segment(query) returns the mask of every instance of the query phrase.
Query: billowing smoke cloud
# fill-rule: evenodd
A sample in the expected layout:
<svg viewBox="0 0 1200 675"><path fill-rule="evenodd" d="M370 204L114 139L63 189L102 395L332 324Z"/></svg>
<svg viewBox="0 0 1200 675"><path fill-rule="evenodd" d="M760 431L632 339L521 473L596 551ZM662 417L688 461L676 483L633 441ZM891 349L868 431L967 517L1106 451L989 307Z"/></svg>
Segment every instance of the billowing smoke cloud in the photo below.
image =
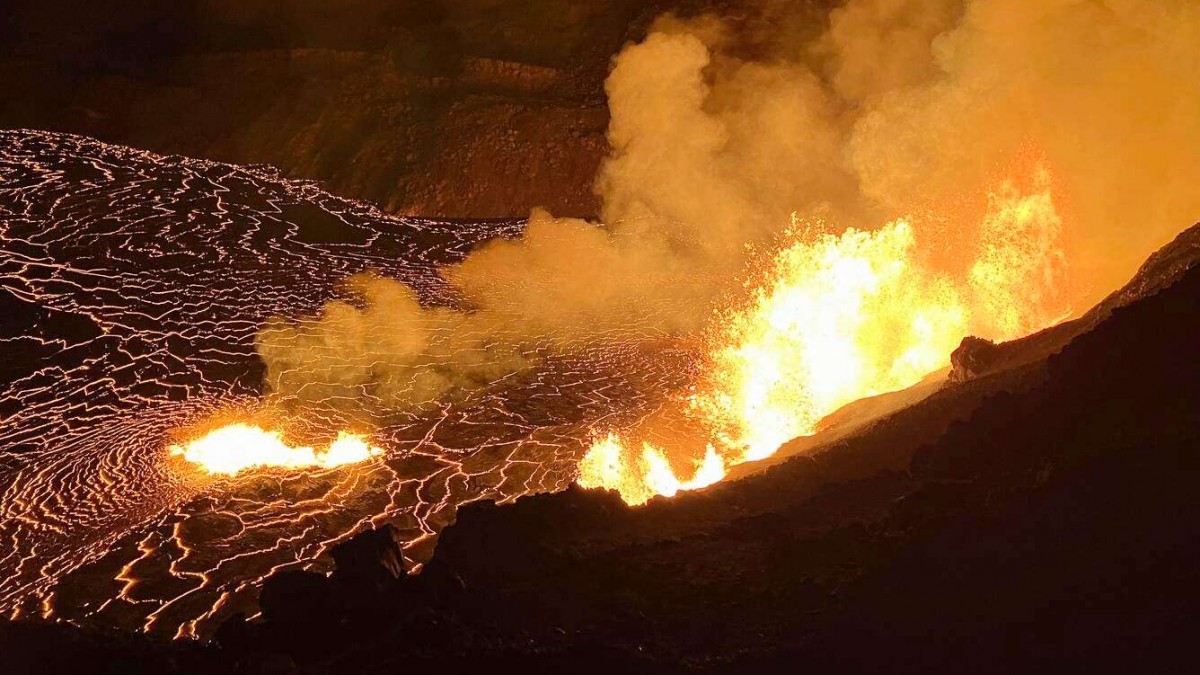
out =
<svg viewBox="0 0 1200 675"><path fill-rule="evenodd" d="M912 85L873 91L854 90L862 103L846 148L865 197L885 208L902 208L916 199L946 203L982 184L1024 147L1032 147L1045 158L1060 185L1068 256L1089 300L1123 282L1146 255L1198 218L1200 195L1193 187L1200 178L1200 164L1194 160L1200 141L1200 6L1188 0L1008 0L967 3L957 26L930 41L928 51L935 68ZM846 40L836 73L841 78L870 48L872 37ZM896 37L876 31L884 43Z"/></svg>
<svg viewBox="0 0 1200 675"><path fill-rule="evenodd" d="M735 286L754 250L771 247L794 214L837 231L849 225L870 230L899 215L911 214L932 261L964 277L1004 271L1002 262L965 270L976 259L988 260L986 240L1021 231L1023 215L989 211L996 194L1051 180L1055 199L1053 218L1075 281L1067 297L1078 310L1126 279L1145 256L1200 215L1200 6L1189 0L852 0L829 14L820 30L791 3L765 2L737 20L712 17L660 18L645 40L620 52L608 81L611 155L597 179L605 227L535 211L523 238L488 244L442 274L463 301L458 309L424 308L400 282L362 275L347 282L358 303L331 302L319 317L296 323L281 319L262 329L258 343L273 393L307 402L343 401L383 411L416 408L452 391L467 390L525 366L534 345L570 350L611 340L694 333L712 313L715 299ZM1026 269L1067 290L1058 261Z"/></svg>

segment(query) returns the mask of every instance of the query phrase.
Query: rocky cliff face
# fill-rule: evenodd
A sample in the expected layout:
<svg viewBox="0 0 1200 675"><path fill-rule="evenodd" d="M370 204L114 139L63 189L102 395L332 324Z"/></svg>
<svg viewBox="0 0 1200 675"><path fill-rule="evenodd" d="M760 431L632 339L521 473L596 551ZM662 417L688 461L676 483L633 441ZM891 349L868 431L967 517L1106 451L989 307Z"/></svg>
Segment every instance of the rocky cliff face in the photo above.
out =
<svg viewBox="0 0 1200 675"><path fill-rule="evenodd" d="M598 212L591 184L606 147L607 114L603 86L610 59L626 41L640 38L653 18L670 9L692 14L715 5L739 5L737 0L599 0L583 3L570 0L358 1L332 4L315 0L228 2L216 0L129 4L102 0L81 9L67 0L18 0L0 23L0 89L0 126L68 131L155 151L247 164L270 163L292 176L322 180L337 194L374 201L396 213L462 218L525 216L532 206L545 206L557 214L587 216Z"/></svg>

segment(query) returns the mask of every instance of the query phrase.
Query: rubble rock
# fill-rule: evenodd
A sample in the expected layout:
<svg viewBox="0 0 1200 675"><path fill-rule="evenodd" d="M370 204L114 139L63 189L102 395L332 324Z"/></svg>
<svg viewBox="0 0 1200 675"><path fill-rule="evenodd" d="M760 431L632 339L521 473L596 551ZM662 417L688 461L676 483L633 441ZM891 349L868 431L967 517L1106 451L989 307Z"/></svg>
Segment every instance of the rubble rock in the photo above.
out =
<svg viewBox="0 0 1200 675"><path fill-rule="evenodd" d="M997 344L989 340L972 336L968 336L962 340L959 347L951 354L951 368L949 379L953 382L964 382L974 379L987 372L994 366L1000 354Z"/></svg>

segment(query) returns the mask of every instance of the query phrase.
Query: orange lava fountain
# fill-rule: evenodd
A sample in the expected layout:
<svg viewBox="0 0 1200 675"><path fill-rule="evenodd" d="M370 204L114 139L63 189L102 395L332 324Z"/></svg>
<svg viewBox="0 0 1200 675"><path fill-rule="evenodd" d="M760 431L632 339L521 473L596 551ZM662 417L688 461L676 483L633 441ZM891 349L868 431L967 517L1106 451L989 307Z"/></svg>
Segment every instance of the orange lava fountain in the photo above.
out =
<svg viewBox="0 0 1200 675"><path fill-rule="evenodd" d="M907 388L948 364L950 354L969 330L994 339L1009 339L1051 325L1067 315L1057 289L1065 265L1058 243L1061 221L1055 208L1048 173L1040 168L1028 195L1006 181L991 193L981 227L976 258L961 281L935 270L918 255L918 241L911 221L902 218L872 232L849 229L840 235L806 237L793 231L742 308L723 314L708 336L710 347L696 391L681 402L685 414L707 431L708 439L702 458L680 456L643 442L640 448L612 432L595 441L579 466L579 485L617 490L628 504L641 504L655 496L704 487L722 479L730 466L767 457L790 439L814 434L820 420L844 405L860 399ZM678 478L669 458L672 454L680 465L690 464L691 479Z"/></svg>
<svg viewBox="0 0 1200 675"><path fill-rule="evenodd" d="M579 466L580 473L579 484L584 487L601 487L617 490L628 504L641 504L658 495L673 496L679 492L707 487L723 479L726 474L725 461L710 444L703 458L695 465L692 479L681 480L675 473L664 451L649 443L643 443L641 455L633 455L619 436L611 433L604 438L595 441Z"/></svg>
<svg viewBox="0 0 1200 675"><path fill-rule="evenodd" d="M258 426L241 423L235 423L221 427L187 443L170 446L170 455L182 457L212 475L234 475L258 468L280 468L293 469L316 468L326 469L365 461L383 453L382 449L370 445L363 436L342 431L328 447L319 450L312 447L290 445L283 440L281 432L266 430Z"/></svg>

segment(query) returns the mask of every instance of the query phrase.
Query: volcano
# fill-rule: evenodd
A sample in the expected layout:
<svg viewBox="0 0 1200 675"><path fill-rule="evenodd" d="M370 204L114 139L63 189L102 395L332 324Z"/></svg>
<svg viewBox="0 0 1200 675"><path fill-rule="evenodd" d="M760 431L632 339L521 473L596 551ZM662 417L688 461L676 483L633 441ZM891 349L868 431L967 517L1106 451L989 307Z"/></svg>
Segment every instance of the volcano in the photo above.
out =
<svg viewBox="0 0 1200 675"><path fill-rule="evenodd" d="M1120 667L1176 673L1188 659L1197 599L1192 579L1199 556L1200 513L1194 496L1200 423L1200 363L1190 356L1200 324L1200 226L1195 226L1148 260L1135 279L1076 322L994 348L989 368L856 430L832 445L776 463L745 478L629 511L613 493L578 490L523 499L510 506L476 505L463 508L422 574L395 580L348 563L344 572L322 580L285 576L267 582L263 623L226 625L223 635L247 664L282 652L302 668L348 663L369 673L375 663L517 663L533 669L577 668L592 673L623 667L639 672L790 672L801 665L823 672L996 672L1048 668L1067 670Z"/></svg>
<svg viewBox="0 0 1200 675"><path fill-rule="evenodd" d="M263 169L157 156L72 135L3 132L5 348L3 457L4 608L16 620L0 628L8 672L88 672L119 662L131 672L392 672L396 667L662 672L784 672L799 667L856 672L1133 668L1172 672L1190 650L1200 521L1193 493L1200 425L1200 372L1193 345L1200 325L1200 225L1149 258L1132 282L1075 320L1008 343L966 339L955 353L950 377L851 404L823 421L821 434L789 443L767 461L748 462L716 486L630 509L616 493L571 487L583 429L600 418L645 416L661 402L648 393L680 385L680 363L632 344L546 359L514 381L507 375L431 414L412 414L376 434L388 455L345 467L214 483L162 463L171 430L260 393L261 371L252 349L255 326L273 314L313 312L346 275L374 268L409 282L430 303L444 291L431 271L487 238L517 235L519 222L459 223L394 218ZM204 644L166 640L187 635L209 638Z"/></svg>
<svg viewBox="0 0 1200 675"><path fill-rule="evenodd" d="M1200 3L1193 0L201 0L146 3L12 0L0 20L0 375L0 673L389 674L400 670L636 673L1192 671L1200 515L1193 486L1200 430L1199 312L1200 217Z"/></svg>

